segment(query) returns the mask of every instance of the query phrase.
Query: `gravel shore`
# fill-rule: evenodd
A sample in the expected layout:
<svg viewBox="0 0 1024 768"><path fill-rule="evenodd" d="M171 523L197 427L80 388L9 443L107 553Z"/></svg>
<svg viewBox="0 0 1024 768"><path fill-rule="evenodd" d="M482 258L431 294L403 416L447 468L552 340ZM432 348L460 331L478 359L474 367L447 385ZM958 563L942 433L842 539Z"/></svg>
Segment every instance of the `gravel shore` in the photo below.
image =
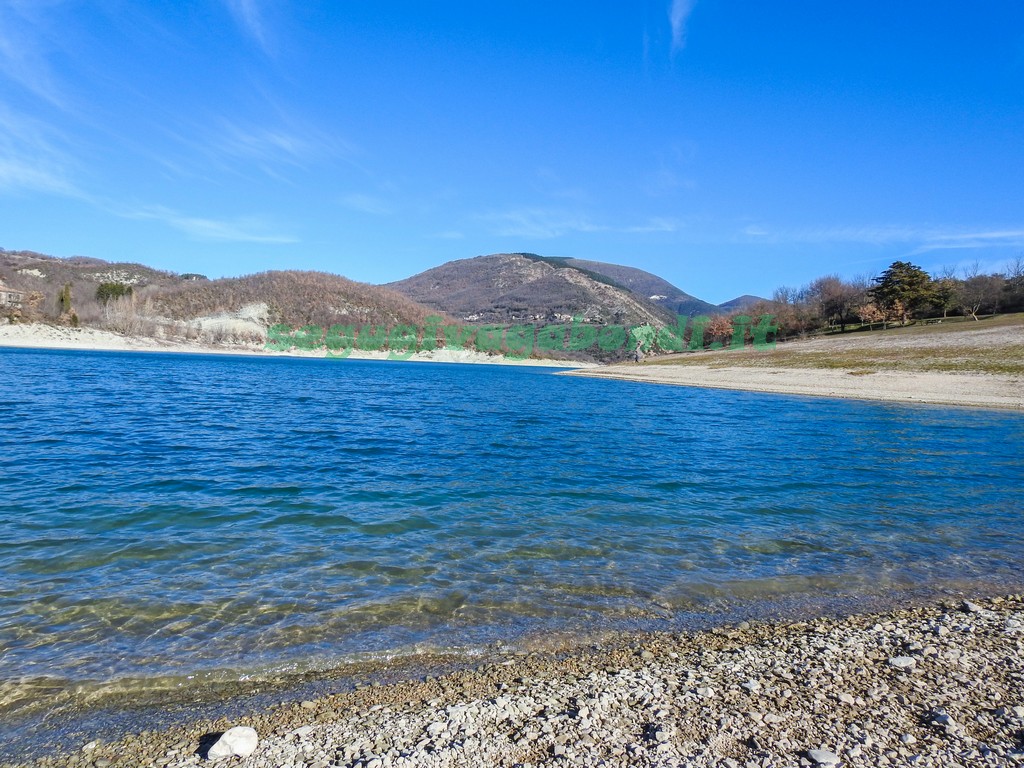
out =
<svg viewBox="0 0 1024 768"><path fill-rule="evenodd" d="M68 744L67 752L12 766L137 766L169 768L207 764L206 753L218 734L232 726L251 726L260 736L252 756L223 758L215 764L265 768L489 766L722 766L729 768L801 766L1024 766L1024 594L973 602L957 600L880 614L782 624L749 623L703 632L624 635L607 644L554 653L511 655L474 669L356 690L312 701L288 702L233 722L222 720L135 735L115 743Z"/></svg>

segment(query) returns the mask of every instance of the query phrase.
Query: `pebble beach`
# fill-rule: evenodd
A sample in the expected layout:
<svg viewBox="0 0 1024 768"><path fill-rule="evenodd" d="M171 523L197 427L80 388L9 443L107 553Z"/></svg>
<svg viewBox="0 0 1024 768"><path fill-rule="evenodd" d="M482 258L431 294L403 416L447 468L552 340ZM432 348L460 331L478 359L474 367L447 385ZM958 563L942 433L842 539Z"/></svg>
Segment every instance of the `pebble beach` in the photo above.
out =
<svg viewBox="0 0 1024 768"><path fill-rule="evenodd" d="M698 632L621 635L606 643L557 652L511 654L474 668L361 687L324 698L283 702L241 719L205 721L132 735L117 741L73 744L30 762L6 763L4 768L64 766L174 768L210 764L271 768L378 768L462 766L721 766L725 768L781 768L787 766L1024 766L1024 594L970 601L958 598L884 613L783 623L745 622ZM210 759L211 746L231 727L251 727L259 736L251 755Z"/></svg>

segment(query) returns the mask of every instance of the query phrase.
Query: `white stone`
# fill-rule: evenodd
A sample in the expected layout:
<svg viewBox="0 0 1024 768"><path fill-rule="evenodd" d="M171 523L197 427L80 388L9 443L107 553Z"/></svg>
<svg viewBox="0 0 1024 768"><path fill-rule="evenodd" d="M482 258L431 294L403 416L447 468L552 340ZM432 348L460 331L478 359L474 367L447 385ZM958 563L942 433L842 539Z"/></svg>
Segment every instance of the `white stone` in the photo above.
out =
<svg viewBox="0 0 1024 768"><path fill-rule="evenodd" d="M444 732L447 726L447 723L438 722L434 722L427 726L426 730L429 737L434 738Z"/></svg>
<svg viewBox="0 0 1024 768"><path fill-rule="evenodd" d="M809 750L807 754L810 760L817 765L826 766L837 766L840 762L840 758L834 753L828 750L820 749Z"/></svg>
<svg viewBox="0 0 1024 768"><path fill-rule="evenodd" d="M889 659L888 663L891 666L902 669L911 669L916 666L916 661L913 657L905 656L898 656Z"/></svg>
<svg viewBox="0 0 1024 768"><path fill-rule="evenodd" d="M213 760L234 756L249 757L256 750L258 743L258 735L254 728L242 726L229 728L208 751L207 758Z"/></svg>

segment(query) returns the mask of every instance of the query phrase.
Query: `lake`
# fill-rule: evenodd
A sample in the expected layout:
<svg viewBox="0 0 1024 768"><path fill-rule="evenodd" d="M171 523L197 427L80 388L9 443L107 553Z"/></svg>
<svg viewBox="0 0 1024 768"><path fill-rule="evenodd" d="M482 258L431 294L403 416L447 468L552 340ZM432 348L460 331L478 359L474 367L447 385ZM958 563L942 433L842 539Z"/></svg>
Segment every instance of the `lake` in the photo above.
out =
<svg viewBox="0 0 1024 768"><path fill-rule="evenodd" d="M503 366L0 349L0 719L42 713L113 690L185 689L194 684L330 669L354 660L444 651L473 654L487 647L530 647L548 637L586 637L606 630L681 627L718 616L753 615L776 603L813 603L958 589L1009 589L1024 582L1024 418L1022 414L680 388L552 375L551 369Z"/></svg>

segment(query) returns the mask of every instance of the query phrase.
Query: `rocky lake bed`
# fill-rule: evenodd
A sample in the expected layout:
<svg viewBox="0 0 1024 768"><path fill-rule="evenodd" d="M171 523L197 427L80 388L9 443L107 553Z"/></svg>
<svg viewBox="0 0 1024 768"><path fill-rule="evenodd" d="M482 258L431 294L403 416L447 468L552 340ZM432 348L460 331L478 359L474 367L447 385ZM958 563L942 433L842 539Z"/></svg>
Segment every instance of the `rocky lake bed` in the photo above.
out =
<svg viewBox="0 0 1024 768"><path fill-rule="evenodd" d="M790 622L745 622L706 631L620 635L605 643L556 652L519 653L469 669L451 670L408 680L357 686L354 690L314 699L281 702L255 714L150 730L114 741L67 744L66 749L10 766L105 768L124 766L167 768L212 764L268 768L398 768L402 766L722 766L726 768L805 766L1024 766L1024 594L971 601L957 598L883 613ZM242 733L240 756L224 745L213 748L221 733L239 727L256 731Z"/></svg>

